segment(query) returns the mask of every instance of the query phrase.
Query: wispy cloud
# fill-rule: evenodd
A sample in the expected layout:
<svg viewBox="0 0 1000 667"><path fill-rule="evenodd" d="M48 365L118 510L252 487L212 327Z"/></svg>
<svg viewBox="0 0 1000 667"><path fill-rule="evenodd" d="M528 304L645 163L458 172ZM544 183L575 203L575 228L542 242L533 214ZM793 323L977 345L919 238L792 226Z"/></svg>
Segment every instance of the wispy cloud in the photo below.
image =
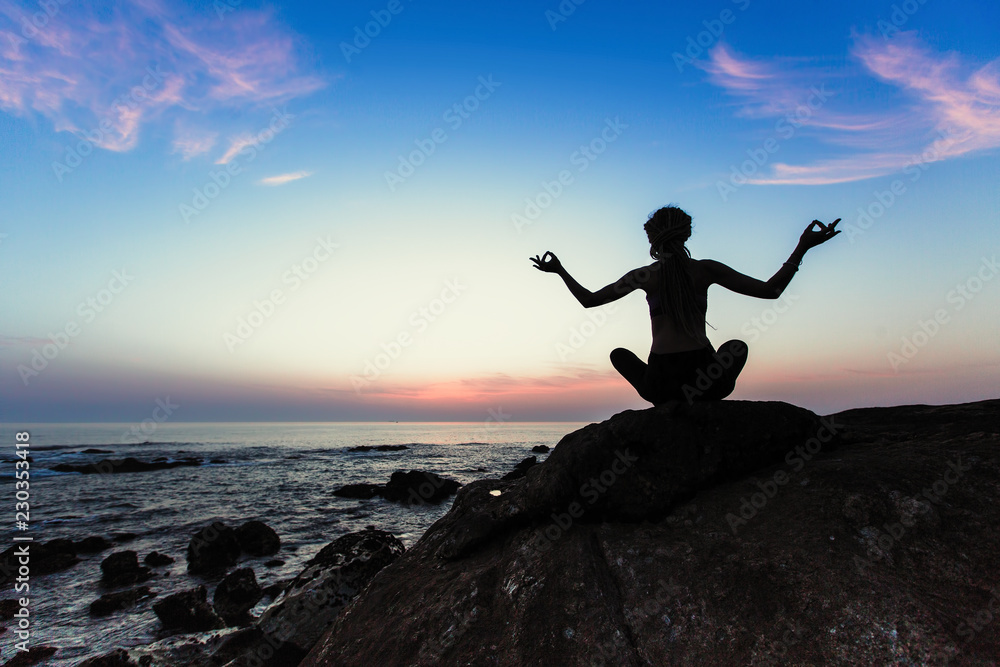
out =
<svg viewBox="0 0 1000 667"><path fill-rule="evenodd" d="M86 3L52 4L60 10L38 29L30 25L30 17L38 12L38 4L0 0L0 110L24 116L39 114L51 120L55 129L90 136L99 128L101 137L92 143L107 150L126 151L136 147L143 125L169 115L173 121L186 115L202 117L219 108L250 110L263 109L315 91L326 85L320 77L302 72L293 35L279 24L270 11L243 8L220 21L214 11L201 12L158 0L136 0L95 7ZM196 139L180 131L174 139L174 150L188 158L206 151L215 142L208 130Z"/></svg>
<svg viewBox="0 0 1000 667"><path fill-rule="evenodd" d="M184 160L188 160L198 155L204 154L213 148L216 142L218 136L217 132L198 130L177 126L175 129L175 136L173 142L173 152L181 154Z"/></svg>
<svg viewBox="0 0 1000 667"><path fill-rule="evenodd" d="M258 184L268 186L277 186L305 178L311 176L313 172L309 171L297 171L299 172L294 172L262 178L258 182Z"/></svg>
<svg viewBox="0 0 1000 667"><path fill-rule="evenodd" d="M259 136L251 134L243 134L230 139L230 144L225 153L216 160L216 164L226 164L232 160L243 148L250 146L257 146L260 142Z"/></svg>
<svg viewBox="0 0 1000 667"><path fill-rule="evenodd" d="M901 33L890 40L857 35L851 51L857 66L836 71L804 61L785 58L754 59L739 55L725 44L716 45L703 67L712 83L728 91L739 104L738 116L776 119L794 114L803 107L812 92L829 84L837 89L870 87L872 77L896 89L895 94L880 92L879 99L835 99L795 118L806 133L831 146L830 155L808 164L773 163L770 173L758 174L751 182L761 184L825 184L853 181L895 173L916 162L932 162L1000 147L1000 58L978 67L959 53L936 53L921 43L915 33Z"/></svg>

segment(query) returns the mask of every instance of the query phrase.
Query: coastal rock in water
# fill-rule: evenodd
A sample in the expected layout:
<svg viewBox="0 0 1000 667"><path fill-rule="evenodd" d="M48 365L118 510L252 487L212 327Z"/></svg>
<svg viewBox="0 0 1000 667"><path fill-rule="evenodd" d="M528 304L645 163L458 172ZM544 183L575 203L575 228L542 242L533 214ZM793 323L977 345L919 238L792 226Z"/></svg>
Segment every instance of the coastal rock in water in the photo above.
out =
<svg viewBox="0 0 1000 667"><path fill-rule="evenodd" d="M98 599L91 603L89 610L91 615L98 616L105 616L115 612L135 605L140 601L156 596L156 593L152 591L146 586L130 589L123 591L104 594Z"/></svg>
<svg viewBox="0 0 1000 667"><path fill-rule="evenodd" d="M111 450L107 450L95 448L90 448L83 450L78 453L85 454L109 454L114 452Z"/></svg>
<svg viewBox="0 0 1000 667"><path fill-rule="evenodd" d="M392 451L400 451L409 449L409 447L405 445L380 445L376 446L363 445L359 446L351 447L346 451L353 452L362 452L377 451L381 452Z"/></svg>
<svg viewBox="0 0 1000 667"><path fill-rule="evenodd" d="M147 580L152 576L149 568L139 565L136 551L126 550L125 551L115 552L106 557L101 564L102 582L110 586L119 586L132 584Z"/></svg>
<svg viewBox="0 0 1000 667"><path fill-rule="evenodd" d="M240 568L227 575L218 585L213 596L213 606L216 612L227 624L232 626L248 624L251 620L248 613L262 597L262 590L256 579L254 571L250 568Z"/></svg>
<svg viewBox="0 0 1000 667"><path fill-rule="evenodd" d="M531 452L536 453L547 453L550 451L550 447L543 445L537 445L532 448Z"/></svg>
<svg viewBox="0 0 1000 667"><path fill-rule="evenodd" d="M532 456L527 458L526 458L516 465L513 470L502 477L503 480L509 480L518 479L524 477L528 469L536 465L537 465L537 457Z"/></svg>
<svg viewBox="0 0 1000 667"><path fill-rule="evenodd" d="M4 663L4 667L28 667L36 664L50 657L56 653L58 649L54 647L44 646L32 646L28 650L23 652L19 651L9 660Z"/></svg>
<svg viewBox="0 0 1000 667"><path fill-rule="evenodd" d="M76 550L72 541L65 539L57 539L44 543L31 544L29 549L31 576L40 576L64 570L80 562L76 555ZM0 553L0 586L13 581L18 571L20 564L19 560L26 546L22 544L15 544Z"/></svg>
<svg viewBox="0 0 1000 667"><path fill-rule="evenodd" d="M201 460L196 458L187 458L175 461L169 461L165 459L149 462L144 462L132 457L128 457L124 459L103 459L97 463L77 465L64 463L55 465L50 469L60 472L75 472L83 474L113 474L143 472L186 466L201 466Z"/></svg>
<svg viewBox="0 0 1000 667"><path fill-rule="evenodd" d="M285 651L301 652L299 657L304 656L331 624L344 605L366 586L380 570L398 558L405 551L402 543L390 533L378 530L367 530L344 535L323 548L317 555L306 563L306 567L263 613L256 624L265 636L280 639Z"/></svg>
<svg viewBox="0 0 1000 667"><path fill-rule="evenodd" d="M167 596L153 605L154 611L166 628L177 629L187 632L203 632L225 627L225 623L215 612L212 607L207 601L207 592L204 584L199 587Z"/></svg>
<svg viewBox="0 0 1000 667"><path fill-rule="evenodd" d="M112 547L112 543L102 536L89 536L73 543L76 553L98 553Z"/></svg>
<svg viewBox="0 0 1000 667"><path fill-rule="evenodd" d="M0 621L7 621L13 619L15 614L21 607L18 600L15 598L7 599L0 600Z"/></svg>
<svg viewBox="0 0 1000 667"><path fill-rule="evenodd" d="M394 502L401 502L412 505L419 504L438 504L455 493L461 485L456 481L441 477L433 473L412 470L408 472L398 471L392 473L388 482L384 485L361 483L346 485L333 491L333 495L346 498L367 499L379 496Z"/></svg>
<svg viewBox="0 0 1000 667"><path fill-rule="evenodd" d="M358 483L354 484L348 484L333 491L333 495L340 497L356 499L370 499L380 495L381 485L365 483Z"/></svg>
<svg viewBox="0 0 1000 667"><path fill-rule="evenodd" d="M961 406L914 406L852 410L823 419L788 404L726 401L684 407L673 416L661 408L626 412L566 436L546 460L515 481L482 480L463 487L449 512L349 605L300 666L389 664L604 665L880 664L977 665L995 662L1000 640L1000 622L984 623L974 635L954 632L981 610L995 608L1000 596L1000 532L1000 399Z"/></svg>
<svg viewBox="0 0 1000 667"><path fill-rule="evenodd" d="M127 651L119 648L105 655L87 659L79 663L76 667L144 667L131 659Z"/></svg>
<svg viewBox="0 0 1000 667"><path fill-rule="evenodd" d="M280 550L280 539L277 533L270 527L261 521L251 520L239 526L236 530L236 537L242 551L253 556L271 555Z"/></svg>
<svg viewBox="0 0 1000 667"><path fill-rule="evenodd" d="M241 552L241 548L234 529L221 522L214 522L195 533L190 542L187 549L188 571L192 573L206 572L225 569L235 564Z"/></svg>
<svg viewBox="0 0 1000 667"><path fill-rule="evenodd" d="M395 502L403 502L409 504L438 504L455 493L461 485L456 481L441 477L433 473L412 470L408 472L397 471L392 473L388 482L380 493L386 499Z"/></svg>
<svg viewBox="0 0 1000 667"><path fill-rule="evenodd" d="M145 565L152 567L160 567L174 563L176 559L156 551L153 551L146 555L143 561Z"/></svg>

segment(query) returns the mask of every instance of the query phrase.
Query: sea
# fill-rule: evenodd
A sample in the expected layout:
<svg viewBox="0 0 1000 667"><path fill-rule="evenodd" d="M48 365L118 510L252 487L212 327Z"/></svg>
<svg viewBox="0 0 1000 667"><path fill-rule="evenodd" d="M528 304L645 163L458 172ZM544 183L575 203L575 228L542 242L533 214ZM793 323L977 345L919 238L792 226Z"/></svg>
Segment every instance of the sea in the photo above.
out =
<svg viewBox="0 0 1000 667"><path fill-rule="evenodd" d="M5 426L0 471L11 517L6 549L17 534L42 542L57 538L81 539L97 534L115 542L113 548L99 554L80 554L81 562L63 571L30 579L31 646L56 646L59 652L41 664L63 666L115 649L149 644L166 636L151 604L169 594L206 584L210 598L218 581L186 573L186 547L193 533L216 520L234 527L253 518L265 522L279 534L282 546L277 555L244 559L235 567L252 567L261 586L293 579L308 559L339 536L371 526L391 532L409 549L426 529L449 510L453 497L440 505L407 506L380 499L362 500L338 498L331 492L343 485L362 482L385 483L394 470L430 471L465 484L478 479L500 477L530 455L537 444L554 447L563 436L585 425L581 423L521 423L497 421L470 423L161 423L146 434L129 424L38 424L18 428L30 432L30 520L26 531L14 530L14 433ZM113 551L136 550L140 561L153 550L176 559L146 583L158 596L102 619L89 615L89 604L110 590L101 585L100 562ZM198 466L118 474L59 473L50 469L59 463L82 464L129 456L145 461L197 457L204 461ZM7 630L0 634L0 664L15 655L14 621L0 622ZM406 450L351 452L350 447L406 444ZM84 454L87 448L109 450L110 454ZM258 614L270 600L265 598L253 612ZM0 598L21 597L9 589ZM264 566L271 559L283 561L281 565Z"/></svg>

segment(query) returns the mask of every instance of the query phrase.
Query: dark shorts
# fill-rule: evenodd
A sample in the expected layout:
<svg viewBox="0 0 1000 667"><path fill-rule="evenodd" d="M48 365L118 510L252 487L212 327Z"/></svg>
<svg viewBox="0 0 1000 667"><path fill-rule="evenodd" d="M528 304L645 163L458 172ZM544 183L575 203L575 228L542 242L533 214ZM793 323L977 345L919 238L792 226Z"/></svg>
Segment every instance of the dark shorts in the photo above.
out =
<svg viewBox="0 0 1000 667"><path fill-rule="evenodd" d="M673 400L689 402L712 400L720 400L731 394L735 387L736 380L746 361L748 349L743 341L731 340L720 346L718 352L710 346L696 350L662 354L650 353L646 364L630 351L620 348L613 351L611 357L613 365L635 388L642 398L656 405Z"/></svg>

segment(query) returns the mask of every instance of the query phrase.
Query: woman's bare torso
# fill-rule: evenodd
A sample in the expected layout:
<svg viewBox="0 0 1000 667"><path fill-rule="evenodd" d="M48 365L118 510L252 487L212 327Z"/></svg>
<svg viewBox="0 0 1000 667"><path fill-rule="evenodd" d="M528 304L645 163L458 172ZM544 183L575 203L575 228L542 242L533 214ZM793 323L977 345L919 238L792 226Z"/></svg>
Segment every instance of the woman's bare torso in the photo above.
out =
<svg viewBox="0 0 1000 667"><path fill-rule="evenodd" d="M689 270L696 296L696 303L702 306L699 329L700 340L692 337L676 326L667 313L651 315L652 339L651 352L661 354L699 349L711 345L705 333L704 315L707 308L707 290L711 283L708 274L700 265L700 261L691 259L688 264ZM640 282L639 286L649 297L660 298L661 282L658 261L644 268L642 274L646 279Z"/></svg>

